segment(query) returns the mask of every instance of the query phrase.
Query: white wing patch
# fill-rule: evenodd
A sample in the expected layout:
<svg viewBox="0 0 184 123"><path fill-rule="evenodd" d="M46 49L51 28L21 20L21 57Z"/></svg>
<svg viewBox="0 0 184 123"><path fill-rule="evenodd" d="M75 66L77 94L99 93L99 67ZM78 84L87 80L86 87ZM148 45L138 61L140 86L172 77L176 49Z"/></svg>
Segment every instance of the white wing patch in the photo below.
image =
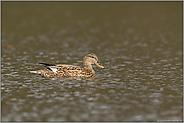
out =
<svg viewBox="0 0 184 123"><path fill-rule="evenodd" d="M57 68L54 68L50 67L50 68L53 72L57 73Z"/></svg>

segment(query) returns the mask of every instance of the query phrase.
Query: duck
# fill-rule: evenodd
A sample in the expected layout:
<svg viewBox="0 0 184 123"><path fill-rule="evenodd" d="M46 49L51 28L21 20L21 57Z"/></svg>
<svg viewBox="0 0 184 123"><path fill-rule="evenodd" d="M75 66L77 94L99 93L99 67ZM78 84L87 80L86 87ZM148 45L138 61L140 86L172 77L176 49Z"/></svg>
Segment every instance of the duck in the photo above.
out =
<svg viewBox="0 0 184 123"><path fill-rule="evenodd" d="M53 78L57 77L58 78L69 77L73 77L82 78L80 77L90 78L95 76L95 72L92 67L93 64L97 65L99 67L104 69L105 67L101 65L96 54L92 53L87 53L83 58L83 68L75 65L59 64L52 64L42 63L38 63L43 65L47 68L43 70L31 71L29 72L31 73L35 73L41 75L42 77L49 78Z"/></svg>

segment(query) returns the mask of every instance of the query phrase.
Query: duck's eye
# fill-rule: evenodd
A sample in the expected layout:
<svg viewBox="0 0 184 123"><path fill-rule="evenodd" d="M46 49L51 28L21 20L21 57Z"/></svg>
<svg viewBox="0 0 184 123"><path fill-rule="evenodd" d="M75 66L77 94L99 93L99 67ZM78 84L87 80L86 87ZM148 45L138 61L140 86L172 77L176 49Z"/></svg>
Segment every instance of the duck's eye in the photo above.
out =
<svg viewBox="0 0 184 123"><path fill-rule="evenodd" d="M94 58L92 55L91 58Z"/></svg>

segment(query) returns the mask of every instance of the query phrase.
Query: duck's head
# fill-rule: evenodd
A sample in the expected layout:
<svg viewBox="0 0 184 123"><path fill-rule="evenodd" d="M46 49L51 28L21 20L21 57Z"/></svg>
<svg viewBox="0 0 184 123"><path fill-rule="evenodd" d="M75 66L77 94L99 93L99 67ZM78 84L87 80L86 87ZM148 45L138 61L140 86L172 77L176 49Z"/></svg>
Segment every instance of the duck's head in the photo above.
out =
<svg viewBox="0 0 184 123"><path fill-rule="evenodd" d="M89 54L86 54L83 58L84 63L87 64L94 64L101 68L104 68L99 62L96 54L92 53L87 53Z"/></svg>

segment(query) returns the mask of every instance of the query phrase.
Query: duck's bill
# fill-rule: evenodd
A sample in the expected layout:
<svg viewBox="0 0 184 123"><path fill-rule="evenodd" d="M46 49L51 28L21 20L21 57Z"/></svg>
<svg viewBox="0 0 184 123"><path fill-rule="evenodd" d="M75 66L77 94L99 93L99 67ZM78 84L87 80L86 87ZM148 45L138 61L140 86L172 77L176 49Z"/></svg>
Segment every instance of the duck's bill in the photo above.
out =
<svg viewBox="0 0 184 123"><path fill-rule="evenodd" d="M94 64L101 68L105 68L99 63L97 62Z"/></svg>

